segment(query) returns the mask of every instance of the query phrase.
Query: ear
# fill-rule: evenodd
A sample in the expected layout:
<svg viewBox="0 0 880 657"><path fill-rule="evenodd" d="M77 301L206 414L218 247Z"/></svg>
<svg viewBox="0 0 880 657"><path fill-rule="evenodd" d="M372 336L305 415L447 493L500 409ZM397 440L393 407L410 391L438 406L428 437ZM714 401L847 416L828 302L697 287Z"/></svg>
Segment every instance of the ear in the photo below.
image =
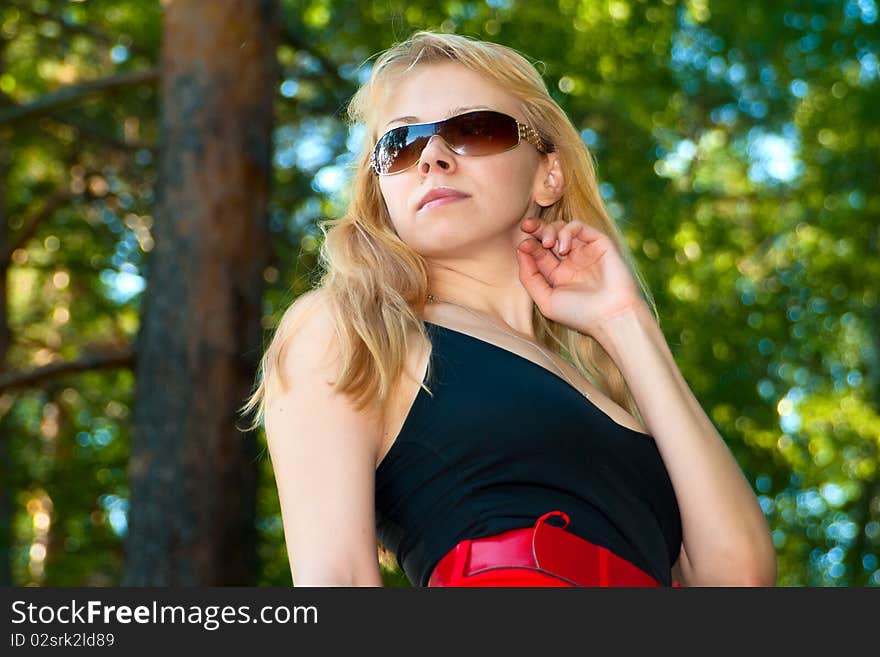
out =
<svg viewBox="0 0 880 657"><path fill-rule="evenodd" d="M536 172L533 193L535 203L542 207L548 207L560 199L564 191L565 183L558 151L544 154Z"/></svg>

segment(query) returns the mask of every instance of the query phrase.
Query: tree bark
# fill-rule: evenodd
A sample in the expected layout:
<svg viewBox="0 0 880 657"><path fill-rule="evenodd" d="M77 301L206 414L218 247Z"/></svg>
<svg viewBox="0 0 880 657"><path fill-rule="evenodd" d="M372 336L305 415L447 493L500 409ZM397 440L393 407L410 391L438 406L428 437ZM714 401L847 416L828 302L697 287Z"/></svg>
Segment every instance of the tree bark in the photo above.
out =
<svg viewBox="0 0 880 657"><path fill-rule="evenodd" d="M255 435L237 430L237 412L251 388L261 346L262 275L269 256L267 209L270 191L272 111L276 85L277 0L183 0L165 4L160 62L161 114L158 194L154 230L155 247L148 265L142 324L137 346L138 360L132 453L129 471L131 494L124 586L248 585L254 582L256 567L255 497L257 476Z"/></svg>

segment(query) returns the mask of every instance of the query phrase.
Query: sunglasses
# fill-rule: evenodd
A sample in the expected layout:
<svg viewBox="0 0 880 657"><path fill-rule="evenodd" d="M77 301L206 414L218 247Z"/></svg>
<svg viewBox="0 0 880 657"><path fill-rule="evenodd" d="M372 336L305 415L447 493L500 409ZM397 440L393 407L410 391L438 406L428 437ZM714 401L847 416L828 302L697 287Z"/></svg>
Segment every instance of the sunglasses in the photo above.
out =
<svg viewBox="0 0 880 657"><path fill-rule="evenodd" d="M461 114L437 122L404 125L389 130L378 140L370 158L370 164L379 175L392 175L403 171L414 165L420 158L423 150L433 135L439 135L457 155L476 156L497 154L515 148L523 138L542 152L546 152L543 143L535 130L510 116L496 111L479 110Z"/></svg>

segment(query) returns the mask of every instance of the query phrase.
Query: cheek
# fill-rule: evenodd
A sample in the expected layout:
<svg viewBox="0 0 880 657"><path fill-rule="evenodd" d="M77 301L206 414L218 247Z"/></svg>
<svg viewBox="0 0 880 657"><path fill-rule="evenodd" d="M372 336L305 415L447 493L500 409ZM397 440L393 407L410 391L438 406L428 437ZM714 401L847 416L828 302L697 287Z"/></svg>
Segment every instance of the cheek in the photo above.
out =
<svg viewBox="0 0 880 657"><path fill-rule="evenodd" d="M379 187L383 201L393 221L399 221L401 216L401 210L405 203L404 201L405 195L401 189L399 184L394 184L399 181L388 180L390 181L380 180Z"/></svg>
<svg viewBox="0 0 880 657"><path fill-rule="evenodd" d="M412 221L411 210L408 205L408 188L401 184L403 180L401 176L396 179L380 180L379 188L389 216L391 225L396 234L405 241L409 241L408 236L411 231L410 225Z"/></svg>
<svg viewBox="0 0 880 657"><path fill-rule="evenodd" d="M486 178L487 184L483 185L484 197L481 202L485 208L518 208L530 198L533 172L527 169L517 162L511 162L507 164L500 163L493 167Z"/></svg>

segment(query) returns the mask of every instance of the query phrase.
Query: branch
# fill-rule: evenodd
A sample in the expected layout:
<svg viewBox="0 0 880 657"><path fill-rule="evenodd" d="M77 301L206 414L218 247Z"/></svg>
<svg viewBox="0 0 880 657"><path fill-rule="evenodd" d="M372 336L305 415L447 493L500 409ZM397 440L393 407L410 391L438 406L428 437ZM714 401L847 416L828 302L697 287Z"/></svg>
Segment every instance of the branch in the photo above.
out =
<svg viewBox="0 0 880 657"><path fill-rule="evenodd" d="M47 220L52 214L64 204L75 197L80 196L87 198L91 196L88 191L78 194L70 191L68 187L59 187L49 197L41 208L22 221L23 226L11 239L4 249L0 245L0 269L9 266L12 256L16 249L23 247L36 231L40 224ZM96 170L89 170L83 176L84 180L94 175L104 175ZM108 193L104 198L113 194Z"/></svg>
<svg viewBox="0 0 880 657"><path fill-rule="evenodd" d="M355 83L342 77L339 72L339 65L318 50L311 44L309 39L303 32L302 25L297 22L297 18L293 13L282 10L282 37L289 44L297 49L307 52L319 62L324 72L331 77L336 86L331 85L325 77L314 75L314 80L323 86L332 95L340 89L345 90L344 97L348 98L348 92Z"/></svg>
<svg viewBox="0 0 880 657"><path fill-rule="evenodd" d="M33 387L54 378L69 374L100 369L134 368L136 359L134 353L130 348L122 350L95 352L84 356L78 360L57 362L25 371L16 371L0 374L0 393L16 388Z"/></svg>
<svg viewBox="0 0 880 657"><path fill-rule="evenodd" d="M319 61L323 70L335 80L339 84L345 87L352 86L352 81L347 80L340 75L338 69L338 65L331 60L308 43L307 39L304 38L286 21L283 34L288 43L298 49L306 52Z"/></svg>
<svg viewBox="0 0 880 657"><path fill-rule="evenodd" d="M143 48L135 44L130 45L120 44L117 38L94 26L75 23L64 17L47 12L41 12L31 7L26 3L15 2L14 5L16 9L27 13L34 17L59 23L65 31L76 34L83 34L91 37L103 42L108 45L123 45L132 53L141 55L150 59L152 55Z"/></svg>
<svg viewBox="0 0 880 657"><path fill-rule="evenodd" d="M89 124L83 118L49 111L45 116L54 121L76 128L80 133L103 142L117 149L126 151L149 150L155 155L156 149L154 145L139 141L127 141L116 136L102 131ZM11 97L0 90L0 100L5 104L14 108L19 107Z"/></svg>
<svg viewBox="0 0 880 657"><path fill-rule="evenodd" d="M40 209L24 219L23 226L10 241L6 248L0 251L0 268L7 267L15 250L23 246L33 235L39 226L52 215L55 211L69 200L73 196L68 187L56 189Z"/></svg>
<svg viewBox="0 0 880 657"><path fill-rule="evenodd" d="M82 134L95 139L120 150L131 151L135 151L144 149L149 150L155 155L156 150L154 146L145 142L137 141L126 141L108 133L102 131L88 124L80 118L68 116L63 116L57 113L51 113L47 116L52 120L75 128Z"/></svg>
<svg viewBox="0 0 880 657"><path fill-rule="evenodd" d="M0 124L11 124L31 117L44 115L98 93L122 87L144 83L153 84L157 82L159 78L158 70L153 68L145 70L126 72L108 76L100 79L68 86L47 94L28 103L13 106L8 108L0 109Z"/></svg>

